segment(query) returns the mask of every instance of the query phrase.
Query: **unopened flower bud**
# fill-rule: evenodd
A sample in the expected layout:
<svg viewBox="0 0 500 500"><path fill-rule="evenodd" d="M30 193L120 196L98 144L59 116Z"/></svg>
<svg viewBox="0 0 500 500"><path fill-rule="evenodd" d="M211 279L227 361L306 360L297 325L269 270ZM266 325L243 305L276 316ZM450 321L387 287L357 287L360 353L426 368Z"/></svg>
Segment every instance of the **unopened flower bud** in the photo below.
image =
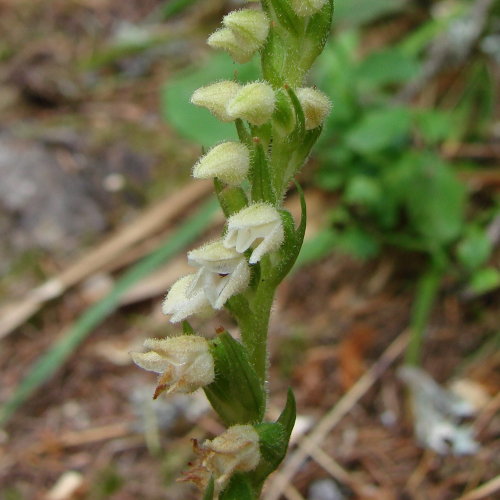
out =
<svg viewBox="0 0 500 500"><path fill-rule="evenodd" d="M327 0L291 0L292 7L296 14L303 17L312 15L318 11L326 4Z"/></svg>
<svg viewBox="0 0 500 500"><path fill-rule="evenodd" d="M201 179L219 178L222 182L231 185L238 185L244 180L248 172L250 163L250 154L248 148L244 145L238 142L224 142L214 147L197 162L193 169L193 177Z"/></svg>
<svg viewBox="0 0 500 500"><path fill-rule="evenodd" d="M254 48L241 40L238 36L236 36L232 30L228 28L221 28L213 33L207 40L208 45L213 48L220 49L227 51L236 62L241 63L245 63L249 61L255 52Z"/></svg>
<svg viewBox="0 0 500 500"><path fill-rule="evenodd" d="M220 120L226 122L234 121L234 117L228 115L226 109L227 105L237 94L241 86L234 81L226 80L197 89L193 94L191 98L191 103L198 106L205 107Z"/></svg>
<svg viewBox="0 0 500 500"><path fill-rule="evenodd" d="M271 205L261 202L253 204L230 217L228 221L228 230L224 240L224 246L227 248L235 248L238 253L244 252L249 248L257 241L260 241L253 251L249 259L250 265L258 262L265 254L278 249L283 241L284 233L282 222L279 212Z"/></svg>
<svg viewBox="0 0 500 500"><path fill-rule="evenodd" d="M259 463L260 459L259 437L255 429L250 425L234 425L213 440L207 440L200 446L195 445L195 451L198 457L193 466L192 470L185 474L184 480L193 482L203 489L211 476L215 479L215 489L217 493L224 489L232 475L237 472L248 472L255 469Z"/></svg>
<svg viewBox="0 0 500 500"><path fill-rule="evenodd" d="M308 130L316 128L322 124L329 113L331 109L331 103L328 97L323 93L316 89L309 87L296 89L296 93L297 97L303 109L305 118L305 128Z"/></svg>
<svg viewBox="0 0 500 500"><path fill-rule="evenodd" d="M262 125L266 123L270 120L274 110L275 99L274 90L269 84L262 82L254 82L243 86L233 98L227 103L227 114L234 119L239 118L244 119L254 125Z"/></svg>
<svg viewBox="0 0 500 500"><path fill-rule="evenodd" d="M144 342L144 346L151 351L144 353L133 352L131 355L134 362L143 369L161 374L159 378L154 397L155 399L163 392L171 393L175 392L184 393L190 393L213 382L215 377L214 362L206 338L194 335L185 335L177 337L172 337L164 339L148 339Z"/></svg>
<svg viewBox="0 0 500 500"><path fill-rule="evenodd" d="M258 10L248 9L241 9L243 10L234 11L225 16L223 20L223 24L232 31L237 38L243 43L245 43L254 51L260 49L268 36L270 24L268 17L264 12Z"/></svg>
<svg viewBox="0 0 500 500"><path fill-rule="evenodd" d="M227 249L223 244L221 240L216 241L205 245L188 253L188 260L191 265L196 266L200 268L187 293L188 296L202 290L214 309L221 309L229 298L243 291L247 288L250 278L250 270L246 259L240 254L232 249Z"/></svg>
<svg viewBox="0 0 500 500"><path fill-rule="evenodd" d="M172 315L170 322L175 323L179 322L194 314L203 313L212 310L210 303L202 290L197 290L188 295L188 290L190 290L194 279L196 278L196 274L192 274L183 277L176 281L168 293L162 305L162 312L167 315Z"/></svg>

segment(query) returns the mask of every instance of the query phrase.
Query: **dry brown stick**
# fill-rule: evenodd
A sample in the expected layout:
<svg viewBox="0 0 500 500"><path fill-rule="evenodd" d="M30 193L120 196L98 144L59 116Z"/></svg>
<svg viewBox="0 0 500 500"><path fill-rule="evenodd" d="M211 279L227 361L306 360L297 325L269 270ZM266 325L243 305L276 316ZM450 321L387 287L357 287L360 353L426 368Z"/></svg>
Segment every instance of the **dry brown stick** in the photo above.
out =
<svg viewBox="0 0 500 500"><path fill-rule="evenodd" d="M322 419L313 431L302 439L298 447L285 463L282 470L277 472L273 477L267 493L263 499L267 500L277 500L300 467L315 448L319 448L326 436L354 406L373 385L380 376L404 351L409 342L410 334L406 329L394 340L374 364L352 387Z"/></svg>
<svg viewBox="0 0 500 500"><path fill-rule="evenodd" d="M68 289L90 275L98 271L133 245L156 232L180 215L193 204L211 192L213 186L208 182L196 182L188 185L175 194L147 210L147 212L125 227L58 275L31 291L26 297L19 301L3 307L0 313L2 320L0 324L0 338L4 337L21 325L41 308L44 303L61 295Z"/></svg>
<svg viewBox="0 0 500 500"><path fill-rule="evenodd" d="M487 497L492 494L500 491L500 475L497 476L475 489L458 498L458 500L480 500Z"/></svg>

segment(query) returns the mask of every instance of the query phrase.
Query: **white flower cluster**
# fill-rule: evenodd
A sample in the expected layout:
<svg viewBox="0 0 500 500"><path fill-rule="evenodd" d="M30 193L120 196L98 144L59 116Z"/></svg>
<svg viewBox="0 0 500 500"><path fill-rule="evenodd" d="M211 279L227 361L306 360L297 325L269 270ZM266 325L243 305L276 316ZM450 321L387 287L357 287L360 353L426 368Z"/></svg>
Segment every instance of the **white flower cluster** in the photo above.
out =
<svg viewBox="0 0 500 500"><path fill-rule="evenodd" d="M170 321L174 323L181 321L191 315L212 309L221 309L229 298L244 291L248 286L250 279L250 264L256 264L265 254L280 248L284 235L280 214L273 206L260 202L248 206L228 219L228 232L224 238L207 244L188 253L188 262L193 266L198 268L198 272L182 277L172 286L163 304L163 313L172 315ZM245 254L253 245L255 245L248 262Z"/></svg>

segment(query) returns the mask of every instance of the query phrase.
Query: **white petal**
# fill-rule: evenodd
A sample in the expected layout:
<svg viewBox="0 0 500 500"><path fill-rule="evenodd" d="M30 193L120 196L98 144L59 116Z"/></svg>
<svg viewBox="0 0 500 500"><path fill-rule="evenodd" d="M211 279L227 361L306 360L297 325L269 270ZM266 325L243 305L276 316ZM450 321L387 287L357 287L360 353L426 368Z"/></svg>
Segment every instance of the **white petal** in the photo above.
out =
<svg viewBox="0 0 500 500"><path fill-rule="evenodd" d="M250 269L245 259L241 259L240 262L231 274L227 277L223 287L215 303L214 308L217 309L221 309L229 298L241 292L247 288L250 278Z"/></svg>

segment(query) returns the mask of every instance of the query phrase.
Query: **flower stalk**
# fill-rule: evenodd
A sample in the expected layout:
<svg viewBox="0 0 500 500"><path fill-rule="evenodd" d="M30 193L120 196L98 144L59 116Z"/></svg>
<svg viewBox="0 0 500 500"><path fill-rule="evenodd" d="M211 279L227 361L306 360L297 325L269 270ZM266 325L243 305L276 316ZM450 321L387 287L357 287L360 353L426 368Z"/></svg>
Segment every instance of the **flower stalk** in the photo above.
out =
<svg viewBox="0 0 500 500"><path fill-rule="evenodd" d="M306 220L305 202L300 188L302 215L299 223L282 206L290 184L306 162L331 107L329 99L320 90L307 86L306 77L314 61L322 51L330 29L334 0L262 0L225 16L219 29L209 37L208 43L213 49L226 51L238 63L244 63L260 52L262 67L262 80L252 82L220 81L196 90L190 101L195 105L204 107L223 122L234 122L240 141L219 143L201 157L192 170L195 178L213 178L215 191L227 222L221 238L188 252L188 261L194 272L183 277L172 286L163 304L163 311L174 323L184 321L184 336L162 340L150 340L145 343L151 352L134 354L133 359L140 367L161 373L156 396L161 392L189 392L202 387L212 406L228 429L225 433L196 447L199 459L183 479L193 482L206 492L204 498L237 499L257 499L267 476L276 469L285 455L295 418L295 404L291 391L281 417L275 422L265 421L269 320L276 288L293 266L302 245ZM233 316L240 330L241 343L223 329L210 341L195 333L186 319L195 314L214 314L223 307Z"/></svg>

